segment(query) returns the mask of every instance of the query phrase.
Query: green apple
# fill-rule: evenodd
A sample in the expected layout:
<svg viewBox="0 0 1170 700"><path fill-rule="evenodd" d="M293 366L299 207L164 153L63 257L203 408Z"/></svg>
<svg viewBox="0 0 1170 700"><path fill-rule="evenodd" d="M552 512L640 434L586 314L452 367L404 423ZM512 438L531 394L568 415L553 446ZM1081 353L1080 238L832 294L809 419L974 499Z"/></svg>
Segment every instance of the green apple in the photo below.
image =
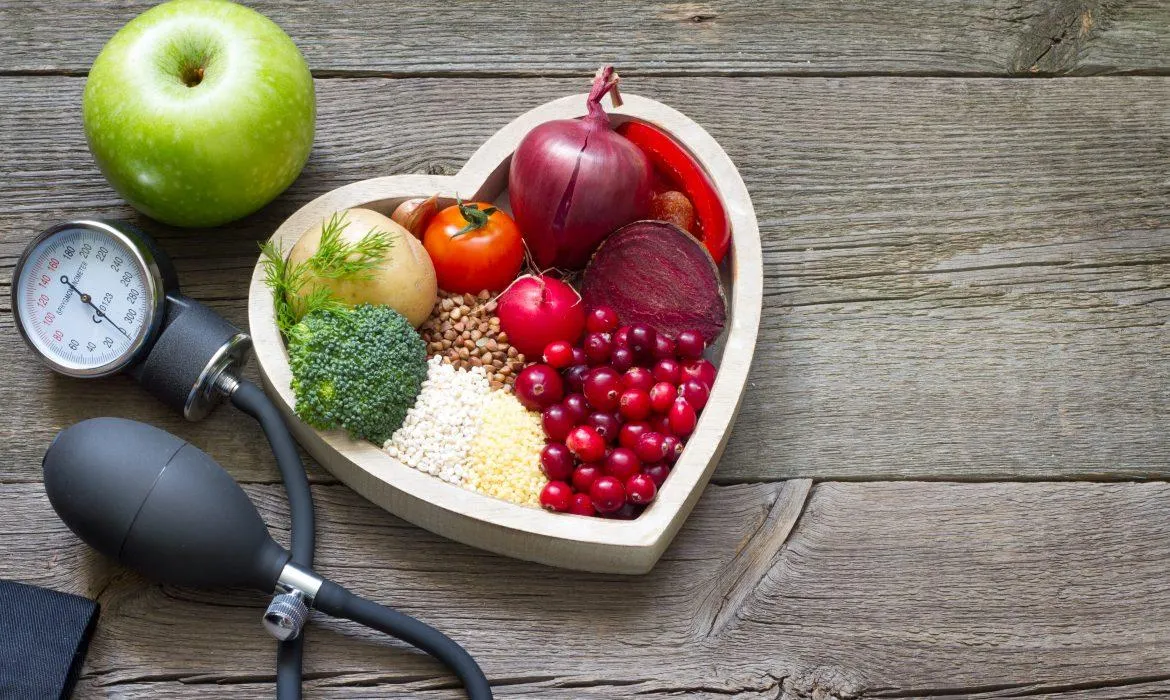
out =
<svg viewBox="0 0 1170 700"><path fill-rule="evenodd" d="M316 109L313 80L302 55L287 34L262 14L226 0L172 0L146 11L122 28L104 47L90 70L83 97L83 118L90 149L109 183L133 206L158 221L180 226L211 227L248 215L271 201L294 181L307 161L313 140Z"/></svg>

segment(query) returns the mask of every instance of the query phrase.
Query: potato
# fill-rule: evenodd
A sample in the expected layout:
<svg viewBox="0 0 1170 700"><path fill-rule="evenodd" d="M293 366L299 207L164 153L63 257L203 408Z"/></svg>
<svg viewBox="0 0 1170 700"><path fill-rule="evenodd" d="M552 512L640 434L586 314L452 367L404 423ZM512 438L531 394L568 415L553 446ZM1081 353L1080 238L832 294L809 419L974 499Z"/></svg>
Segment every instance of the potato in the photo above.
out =
<svg viewBox="0 0 1170 700"><path fill-rule="evenodd" d="M300 292L303 296L322 286L328 287L339 300L350 306L366 303L390 306L403 315L417 328L429 317L437 299L437 283L434 267L422 243L401 226L385 216L369 209L355 208L347 210L345 218L346 225L341 234L342 240L355 242L374 229L389 233L392 244L384 260L367 279L332 279L320 277L310 272ZM296 265L303 263L317 252L321 237L323 221L300 238L289 254L289 264Z"/></svg>

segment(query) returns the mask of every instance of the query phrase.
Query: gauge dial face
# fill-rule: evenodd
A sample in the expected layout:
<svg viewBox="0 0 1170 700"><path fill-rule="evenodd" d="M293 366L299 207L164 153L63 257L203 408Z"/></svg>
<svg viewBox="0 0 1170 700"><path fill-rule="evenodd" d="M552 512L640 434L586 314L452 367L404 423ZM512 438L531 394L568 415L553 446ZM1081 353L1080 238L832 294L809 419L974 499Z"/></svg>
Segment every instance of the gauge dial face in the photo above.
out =
<svg viewBox="0 0 1170 700"><path fill-rule="evenodd" d="M13 299L21 329L32 346L52 365L66 373L93 376L120 370L142 346L153 320L157 290L143 256L124 238L97 228L71 226L50 234L41 240L28 252L14 285Z"/></svg>

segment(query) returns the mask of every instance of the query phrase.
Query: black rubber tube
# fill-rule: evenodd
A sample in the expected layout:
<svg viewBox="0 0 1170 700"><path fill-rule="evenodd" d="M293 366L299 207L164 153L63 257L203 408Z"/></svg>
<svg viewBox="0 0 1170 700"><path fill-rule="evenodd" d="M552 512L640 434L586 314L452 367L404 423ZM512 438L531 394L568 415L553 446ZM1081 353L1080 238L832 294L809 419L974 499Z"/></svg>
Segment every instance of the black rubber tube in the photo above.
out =
<svg viewBox="0 0 1170 700"><path fill-rule="evenodd" d="M408 615L357 596L338 584L325 580L317 593L314 603L315 608L330 615L351 620L398 638L433 656L449 668L462 682L470 700L491 700L493 696L490 685L478 663L463 647L436 629Z"/></svg>
<svg viewBox="0 0 1170 700"><path fill-rule="evenodd" d="M234 406L253 417L260 423L273 451L289 501L291 526L290 547L293 563L308 568L312 568L315 545L315 520L311 492L306 474L295 443L277 408L270 401L261 388L246 380L241 380L231 399ZM278 647L276 694L278 700L301 700L301 693L304 632L295 639L280 643Z"/></svg>

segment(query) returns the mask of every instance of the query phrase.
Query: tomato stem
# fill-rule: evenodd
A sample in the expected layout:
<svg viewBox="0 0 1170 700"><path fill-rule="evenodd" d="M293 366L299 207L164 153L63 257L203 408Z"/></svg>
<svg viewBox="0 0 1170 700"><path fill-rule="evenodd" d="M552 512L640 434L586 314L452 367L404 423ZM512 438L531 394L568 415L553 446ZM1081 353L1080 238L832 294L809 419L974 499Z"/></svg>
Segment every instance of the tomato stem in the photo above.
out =
<svg viewBox="0 0 1170 700"><path fill-rule="evenodd" d="M489 221L490 217L499 210L495 207L489 207L482 210L478 209L475 203L468 205L464 204L462 200L457 197L457 205L461 214L468 224L457 232L451 235L451 238L455 238L469 232L477 230L486 225Z"/></svg>

